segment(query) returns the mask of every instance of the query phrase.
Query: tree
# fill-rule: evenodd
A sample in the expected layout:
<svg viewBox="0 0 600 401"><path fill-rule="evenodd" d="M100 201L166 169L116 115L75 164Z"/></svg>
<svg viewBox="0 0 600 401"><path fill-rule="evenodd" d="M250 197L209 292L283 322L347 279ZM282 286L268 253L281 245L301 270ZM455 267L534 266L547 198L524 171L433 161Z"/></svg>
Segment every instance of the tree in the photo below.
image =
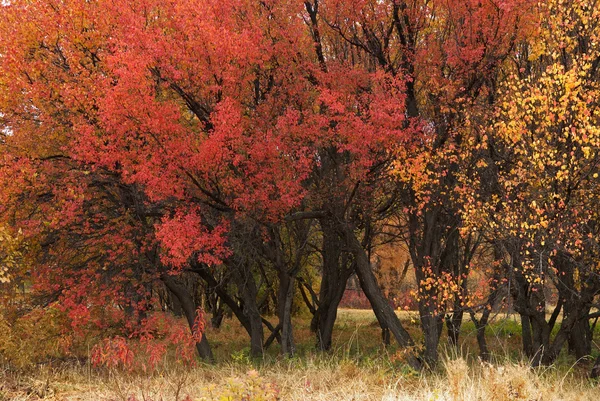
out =
<svg viewBox="0 0 600 401"><path fill-rule="evenodd" d="M487 205L487 231L502 242L503 252L508 255L507 274L513 283L512 292L516 309L522 316L524 350L535 364L553 362L567 340L571 343L579 359L591 352L591 335L588 315L594 299L600 289L597 277L597 219L595 213L597 207L598 147L598 67L600 60L597 50L592 44L600 35L596 22L599 10L588 2L579 1L561 2L550 1L541 6L539 37L524 44L514 58L515 66L505 84L489 143L498 172L497 190ZM546 319L547 287L553 287L558 294L558 300L550 319ZM552 339L550 334L562 307L563 316L558 333Z"/></svg>

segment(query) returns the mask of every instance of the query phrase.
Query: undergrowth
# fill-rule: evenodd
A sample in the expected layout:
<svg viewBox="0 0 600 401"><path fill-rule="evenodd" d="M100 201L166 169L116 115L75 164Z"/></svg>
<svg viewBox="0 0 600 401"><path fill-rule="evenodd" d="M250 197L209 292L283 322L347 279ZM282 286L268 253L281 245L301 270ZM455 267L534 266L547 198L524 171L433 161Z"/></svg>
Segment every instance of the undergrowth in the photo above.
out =
<svg viewBox="0 0 600 401"><path fill-rule="evenodd" d="M385 347L381 345L379 329L367 312L342 311L331 353L318 353L314 350L313 335L309 332L307 319L299 319L297 332L298 352L293 358L281 358L275 346L268 350L262 359L252 359L249 355L246 338L236 323L229 320L218 330L210 329L207 333L219 361L216 365L199 364L191 366L177 361L173 354L168 354L152 369L123 370L117 367L94 368L85 356L75 359L43 363L24 369L4 364L0 372L0 400L27 400L184 401L359 400L471 401L504 400L542 401L549 400L596 400L600 392L598 383L588 379L589 364L581 366L564 354L554 366L532 369L518 351L520 342L518 326L510 319L494 321L489 330L489 343L494 352L493 363L483 363L478 359L468 323L464 328L459 348L441 345L442 360L435 369L417 373L405 363L401 351L393 346ZM402 316L410 330L410 316Z"/></svg>

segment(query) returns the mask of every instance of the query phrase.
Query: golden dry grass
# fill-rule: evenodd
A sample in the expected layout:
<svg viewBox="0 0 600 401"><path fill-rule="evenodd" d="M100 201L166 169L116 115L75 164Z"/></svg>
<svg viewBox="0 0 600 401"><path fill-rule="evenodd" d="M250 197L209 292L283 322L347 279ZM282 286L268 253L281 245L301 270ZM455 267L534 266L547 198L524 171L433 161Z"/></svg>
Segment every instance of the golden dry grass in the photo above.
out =
<svg viewBox="0 0 600 401"><path fill-rule="evenodd" d="M183 400L187 395L193 400L324 400L357 400L473 401L488 400L507 401L511 400L536 401L540 400L591 401L600 399L600 387L580 377L566 375L553 369L536 371L520 364L486 365L470 365L462 358L445 361L443 368L438 372L417 375L390 371L379 366L365 367L350 361L336 361L317 359L302 361L283 361L255 370L250 367L228 365L213 367L199 367L192 369L171 368L151 375L131 374L122 371L104 372L91 372L83 367L74 367L50 371L40 371L37 375L16 379L21 382L10 392L5 388L5 399L18 400L78 400L82 401L103 400Z"/></svg>
<svg viewBox="0 0 600 401"><path fill-rule="evenodd" d="M497 322L491 333L490 344L503 356L493 365L480 363L473 354L442 347L443 359L436 371L417 373L408 368L394 347L383 348L380 343L380 332L371 311L340 310L332 352L328 354L315 353L313 335L308 331L308 319L298 319L296 333L299 343L297 356L291 359L278 357L276 348L271 348L262 361L251 361L247 355L247 338L237 323L228 319L220 330L210 329L207 334L212 341L219 363L214 366L203 365L188 369L168 359L153 373L95 369L84 363L40 366L26 374L8 370L0 371L0 400L80 400L159 401L191 399L200 400L260 401L265 400L375 400L456 401L517 400L530 401L563 400L600 400L600 386L587 378L587 367L572 367L572 361L564 360L558 366L533 370L511 354L518 354L518 340L509 335L514 328L511 322ZM411 332L418 333L418 323L410 323L416 317L404 311L400 316ZM470 348L470 334L466 331L462 350Z"/></svg>

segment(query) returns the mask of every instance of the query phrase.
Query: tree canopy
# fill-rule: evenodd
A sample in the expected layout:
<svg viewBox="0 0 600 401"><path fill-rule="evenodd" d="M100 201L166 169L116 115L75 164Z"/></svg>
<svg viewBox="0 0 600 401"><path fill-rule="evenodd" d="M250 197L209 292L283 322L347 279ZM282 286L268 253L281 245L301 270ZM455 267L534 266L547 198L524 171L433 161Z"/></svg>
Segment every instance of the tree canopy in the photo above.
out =
<svg viewBox="0 0 600 401"><path fill-rule="evenodd" d="M100 331L98 360L131 360L125 338L138 338L153 356L166 347L159 338L195 345L202 358L213 359L208 338L203 334L203 304L217 326L227 308L247 330L254 357L277 340L284 355L295 351L292 315L302 305L310 311L318 349L330 349L337 308L349 281L355 276L382 328L384 343L392 337L407 350L406 362L417 368L436 363L444 323L451 343L456 345L465 313L475 322L482 359L490 357L484 333L492 308L509 308L521 316L525 349L534 364L553 362L567 341L578 357L591 354L590 319L594 319L600 284L598 275L599 73L600 8L589 0L399 0L133 1L11 0L0 5L0 283L8 295L20 284L26 305L12 319L25 317L33 311L61 312L72 340ZM404 280L410 267L416 282L411 296L420 318L423 345L405 330L384 290L387 267ZM172 314L185 316L191 336L170 332L163 322ZM384 254L406 255L385 268L375 261ZM265 318L277 314L277 326Z"/></svg>

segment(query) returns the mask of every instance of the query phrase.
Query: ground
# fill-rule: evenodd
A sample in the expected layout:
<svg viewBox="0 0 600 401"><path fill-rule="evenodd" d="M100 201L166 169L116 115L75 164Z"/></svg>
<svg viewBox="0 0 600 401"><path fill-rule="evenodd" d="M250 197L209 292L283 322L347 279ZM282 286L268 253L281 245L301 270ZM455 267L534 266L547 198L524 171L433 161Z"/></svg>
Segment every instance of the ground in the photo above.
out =
<svg viewBox="0 0 600 401"><path fill-rule="evenodd" d="M503 400L600 400L600 384L587 378L589 366L577 364L568 355L563 355L555 366L533 369L529 368L519 352L519 327L514 315L496 315L488 336L490 347L496 356L492 364L481 363L476 356L475 334L472 324L465 322L458 350L441 343L442 362L433 371L415 372L404 363L402 352L393 346L386 348L381 345L380 331L371 311L340 310L331 353L321 354L314 351L314 337L309 330L309 318L297 317L295 336L298 340L298 352L294 358L279 358L275 345L258 361L249 359L245 332L234 320L225 320L220 329L208 329L207 334L212 342L218 363L212 366L202 364L187 368L167 357L155 372L94 368L84 361L71 361L38 366L34 369L18 372L5 369L0 375L0 400L121 400L125 401L210 400L391 400L434 400L438 401ZM414 313L402 312L401 318L411 332L418 336L418 322Z"/></svg>

